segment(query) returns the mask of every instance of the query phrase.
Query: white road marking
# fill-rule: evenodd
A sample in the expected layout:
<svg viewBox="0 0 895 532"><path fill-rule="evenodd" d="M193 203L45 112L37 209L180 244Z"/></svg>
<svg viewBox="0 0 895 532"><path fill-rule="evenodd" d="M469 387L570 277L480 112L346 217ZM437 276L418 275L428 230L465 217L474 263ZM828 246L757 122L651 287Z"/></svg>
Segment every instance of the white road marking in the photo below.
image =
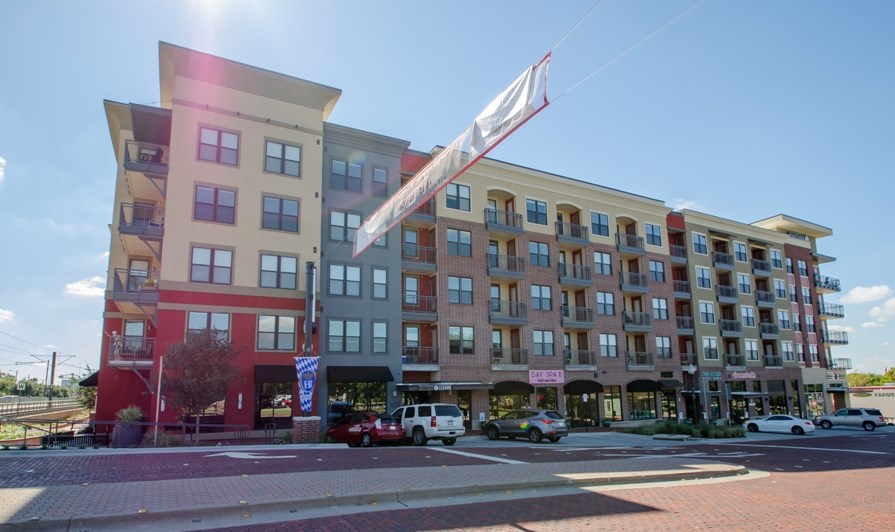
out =
<svg viewBox="0 0 895 532"><path fill-rule="evenodd" d="M851 453L864 454L868 454L887 455L892 453L880 451L874 451L850 449L832 448L817 448L809 447L787 446L752 444L720 443L716 443L716 445L731 445L753 447L763 447L777 449L793 449L807 451L830 451Z"/></svg>
<svg viewBox="0 0 895 532"><path fill-rule="evenodd" d="M293 458L297 457L293 455L267 456L262 454L246 452L224 452L215 454L205 455L205 457L214 457L223 456L240 459L270 459Z"/></svg>
<svg viewBox="0 0 895 532"><path fill-rule="evenodd" d="M478 454L451 449L433 447L431 450L472 458L475 458L509 464L526 464L527 462Z"/></svg>

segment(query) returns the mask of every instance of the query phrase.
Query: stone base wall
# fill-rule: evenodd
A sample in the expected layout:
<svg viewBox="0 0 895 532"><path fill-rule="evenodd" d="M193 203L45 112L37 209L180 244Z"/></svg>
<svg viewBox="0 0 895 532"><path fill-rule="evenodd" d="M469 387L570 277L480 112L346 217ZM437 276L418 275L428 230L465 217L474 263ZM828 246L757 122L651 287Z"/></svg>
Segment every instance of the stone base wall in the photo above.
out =
<svg viewBox="0 0 895 532"><path fill-rule="evenodd" d="M308 417L293 417L293 443L298 444L319 443L320 439L320 431L321 417L317 416L310 416Z"/></svg>

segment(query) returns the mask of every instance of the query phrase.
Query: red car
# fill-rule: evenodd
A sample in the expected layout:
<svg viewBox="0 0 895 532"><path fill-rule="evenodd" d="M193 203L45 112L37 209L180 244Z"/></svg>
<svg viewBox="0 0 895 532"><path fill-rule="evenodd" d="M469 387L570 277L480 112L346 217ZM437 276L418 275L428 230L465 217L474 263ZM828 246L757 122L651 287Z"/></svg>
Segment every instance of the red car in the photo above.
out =
<svg viewBox="0 0 895 532"><path fill-rule="evenodd" d="M395 446L404 440L404 429L400 422L392 416L370 412L363 412L350 415L343 418L340 422L326 430L325 439L326 443L346 443L351 447L358 446L369 447L378 443L389 443Z"/></svg>

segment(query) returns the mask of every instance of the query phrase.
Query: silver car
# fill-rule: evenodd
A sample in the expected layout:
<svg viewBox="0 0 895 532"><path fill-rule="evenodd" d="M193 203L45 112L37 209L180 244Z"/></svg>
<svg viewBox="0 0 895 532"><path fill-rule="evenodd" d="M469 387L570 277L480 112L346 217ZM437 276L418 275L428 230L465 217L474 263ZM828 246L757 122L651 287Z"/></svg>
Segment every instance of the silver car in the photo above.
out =
<svg viewBox="0 0 895 532"><path fill-rule="evenodd" d="M540 443L545 436L551 442L558 442L561 437L568 436L568 427L563 416L559 412L552 410L543 410L523 409L511 411L497 419L490 420L483 428L483 433L491 440L496 440L503 436L512 439L516 437L525 437L533 443Z"/></svg>
<svg viewBox="0 0 895 532"><path fill-rule="evenodd" d="M873 431L879 426L886 426L886 420L880 410L872 408L843 408L830 415L819 416L814 423L825 429L829 429L835 426L842 426L861 427L867 431Z"/></svg>

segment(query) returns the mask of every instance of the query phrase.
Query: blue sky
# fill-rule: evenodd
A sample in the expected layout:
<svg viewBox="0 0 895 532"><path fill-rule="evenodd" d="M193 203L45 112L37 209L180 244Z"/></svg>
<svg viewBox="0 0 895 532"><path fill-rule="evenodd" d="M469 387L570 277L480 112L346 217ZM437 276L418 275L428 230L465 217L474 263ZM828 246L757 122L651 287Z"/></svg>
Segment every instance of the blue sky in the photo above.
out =
<svg viewBox="0 0 895 532"><path fill-rule="evenodd" d="M474 1L429 2L291 1L13 1L0 4L0 371L44 379L49 353L60 352L58 374L78 373L98 364L115 172L115 162L102 105L104 99L147 104L158 103L158 40L167 42L342 89L343 93L330 121L411 141L413 148L425 151L451 141L498 92L555 44L598 2ZM547 91L554 103L490 154L495 158L623 190L745 223L784 213L834 229L833 236L820 240L819 251L838 260L821 266L821 273L841 279L843 290L826 301L845 305L847 318L831 321L832 329L848 331L850 345L833 349L833 357L851 357L855 370L879 372L895 365L895 241L884 236L885 224L892 223L893 169L895 165L895 1L708 1L574 90L568 90L692 6L697 0L630 1L606 0L554 51Z"/></svg>

